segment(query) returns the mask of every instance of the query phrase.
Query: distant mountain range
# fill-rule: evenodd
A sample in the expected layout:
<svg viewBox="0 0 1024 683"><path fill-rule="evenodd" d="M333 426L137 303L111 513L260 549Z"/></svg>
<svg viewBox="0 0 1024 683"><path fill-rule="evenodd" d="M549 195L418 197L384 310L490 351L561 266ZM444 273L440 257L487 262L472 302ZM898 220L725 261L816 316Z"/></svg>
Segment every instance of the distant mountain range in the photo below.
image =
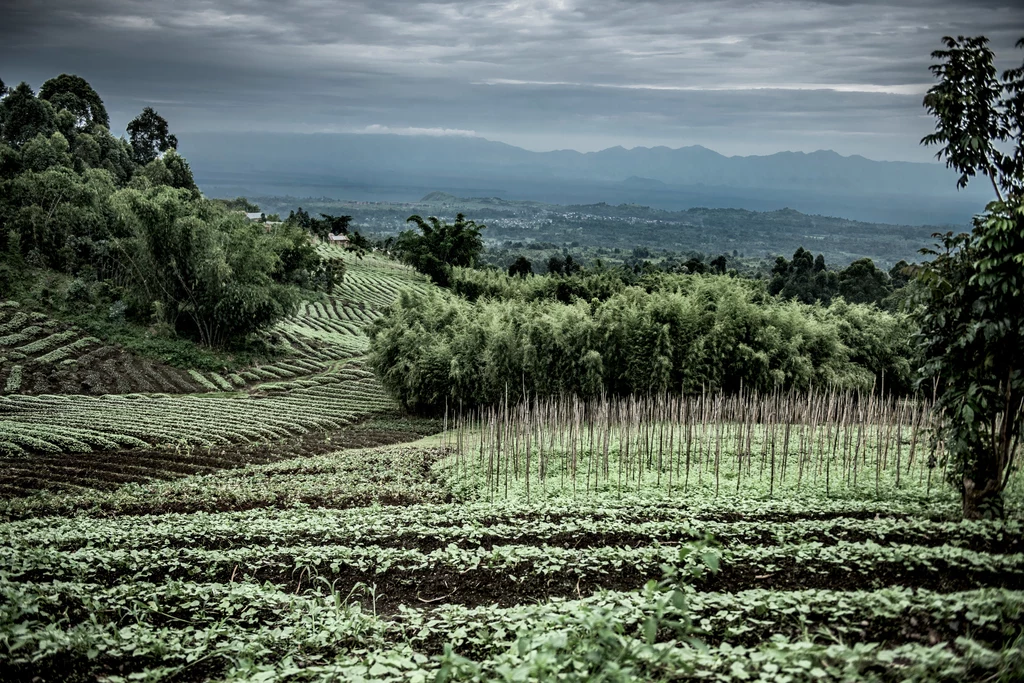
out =
<svg viewBox="0 0 1024 683"><path fill-rule="evenodd" d="M939 164L873 161L860 156L842 156L833 151L783 152L766 156L725 156L703 147L611 148L590 154L571 151L534 152L481 138L343 134L285 134L281 133L182 133L180 149L191 164L198 183L211 196L253 194L383 201L412 201L435 189L463 196L498 196L563 204L599 202L638 203L673 210L702 206L766 211L789 207L803 212L877 222L912 224L965 225L991 198L980 182L958 193L955 174Z"/></svg>

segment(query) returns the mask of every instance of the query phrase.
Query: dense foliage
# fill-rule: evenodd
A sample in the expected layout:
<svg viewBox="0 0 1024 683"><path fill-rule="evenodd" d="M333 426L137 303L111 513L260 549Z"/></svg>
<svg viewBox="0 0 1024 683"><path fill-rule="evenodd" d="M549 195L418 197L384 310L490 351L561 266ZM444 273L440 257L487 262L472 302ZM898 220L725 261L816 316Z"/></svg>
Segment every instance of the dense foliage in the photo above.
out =
<svg viewBox="0 0 1024 683"><path fill-rule="evenodd" d="M425 219L415 214L407 219L418 227L419 233L412 231L403 231L395 243L395 249L403 260L442 286L447 286L451 267L472 266L483 249L481 232L486 226L477 224L460 213L456 217L455 222L451 224L432 216Z"/></svg>
<svg viewBox="0 0 1024 683"><path fill-rule="evenodd" d="M723 255L711 260L710 265L696 257L684 263L676 261L657 263L646 261L609 266L599 261L584 268L567 254L564 259L555 256L550 259L548 274L557 277L526 277L532 273L532 262L521 256L507 270L507 276L498 270L455 268L449 269L447 288L472 301L482 297L536 299L555 299L567 303L575 298L603 300L629 286L639 286L648 291L661 288L664 282L676 281L679 274L728 274L751 278L760 273L740 272L727 267L727 257ZM910 265L901 261L887 273L877 268L870 259L860 259L841 270L828 270L822 255L815 256L801 247L795 252L792 261L781 256L776 259L768 285L768 292L781 298L811 304L818 302L828 304L840 297L850 303L875 304L889 311L897 311L905 297Z"/></svg>
<svg viewBox="0 0 1024 683"><path fill-rule="evenodd" d="M941 236L940 251L929 251L936 258L921 268L915 314L921 329L920 341L926 357L922 381L934 381L940 389L936 409L944 419L941 435L951 464L946 473L963 495L964 515L970 517L1003 515L1002 493L1011 474L1021 435L1021 412L1024 401L1024 305L1024 144L1024 67L1007 71L998 79L986 38L944 38L947 49L932 53L939 63L930 68L941 81L926 95L924 106L937 118L936 131L922 142L941 146L937 155L962 174L958 184L963 188L976 173L987 176L999 201L991 202L977 219L971 234Z"/></svg>
<svg viewBox="0 0 1024 683"><path fill-rule="evenodd" d="M371 328L371 365L388 390L410 409L431 411L451 406L494 402L509 393L539 395L573 393L588 396L640 392L683 391L791 388L805 389L813 385L869 389L885 377L886 386L898 391L910 388L913 354L904 318L871 307L838 301L827 307L780 301L766 293L762 284L721 276L664 276L650 289L609 284L620 289L589 301L577 298L570 305L538 295L542 288L559 285L509 278L507 286L519 294L505 299L483 299L474 303L443 293L403 294L388 315Z"/></svg>
<svg viewBox="0 0 1024 683"><path fill-rule="evenodd" d="M57 273L69 279L68 296L77 300L102 302L116 319L125 318L216 347L234 343L293 311L300 297L300 288L314 284L320 263L304 231L288 224L270 229L247 221L243 214L201 197L187 162L173 150L177 143L163 118L149 107L129 125L131 142L114 137L107 127L110 120L97 93L82 78L65 74L44 83L38 97L25 82L0 98L0 294L8 296L41 273Z"/></svg>
<svg viewBox="0 0 1024 683"><path fill-rule="evenodd" d="M874 303L894 311L902 299L902 293L898 291L907 281L905 272L909 265L904 260L897 263L888 273L878 268L870 258L860 258L841 270L828 270L823 254L814 257L810 251L799 247L790 261L781 256L776 259L769 287L770 293L808 303L819 301L827 303L840 296L850 303Z"/></svg>
<svg viewBox="0 0 1024 683"><path fill-rule="evenodd" d="M117 240L119 265L126 268L125 278L131 283L124 295L133 311L151 311L156 319L211 346L220 346L257 329L264 328L294 311L302 296L294 281L315 268L318 259L304 233L296 229L267 232L262 225L248 222L235 214L217 211L214 205L183 190L161 186L145 192L129 189L115 194L112 201L125 225L123 238Z"/></svg>

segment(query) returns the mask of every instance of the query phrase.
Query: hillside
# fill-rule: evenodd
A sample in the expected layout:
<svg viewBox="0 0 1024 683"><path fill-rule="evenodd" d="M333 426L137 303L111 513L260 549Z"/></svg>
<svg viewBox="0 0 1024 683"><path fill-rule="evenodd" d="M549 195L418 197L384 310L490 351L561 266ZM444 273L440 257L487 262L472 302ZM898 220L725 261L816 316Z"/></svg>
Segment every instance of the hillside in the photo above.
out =
<svg viewBox="0 0 1024 683"><path fill-rule="evenodd" d="M110 487L129 481L172 477L255 461L270 461L288 454L272 444L320 434L320 441L329 443L330 433L374 415L392 413L395 406L361 362L368 346L363 330L403 288L423 289L426 281L404 266L368 254L364 259L346 258L347 274L332 294L303 305L297 314L279 323L268 335L282 353L280 361L229 374L180 370L144 359L21 311L13 302L5 302L2 343L3 395L0 400L0 493L10 496L38 488ZM73 466L63 453L77 453ZM374 443L373 437L356 440L357 444ZM336 255L322 247L324 256Z"/></svg>

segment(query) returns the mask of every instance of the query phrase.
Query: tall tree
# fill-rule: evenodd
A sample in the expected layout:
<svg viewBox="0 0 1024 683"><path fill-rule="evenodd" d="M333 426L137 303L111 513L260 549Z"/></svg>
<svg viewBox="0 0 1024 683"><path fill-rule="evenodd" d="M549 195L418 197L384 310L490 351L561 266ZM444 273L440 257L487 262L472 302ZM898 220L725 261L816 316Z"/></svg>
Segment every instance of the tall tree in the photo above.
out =
<svg viewBox="0 0 1024 683"><path fill-rule="evenodd" d="M41 133L47 137L55 131L55 117L53 109L49 102L37 98L31 87L23 81L0 101L0 129L4 141L17 148Z"/></svg>
<svg viewBox="0 0 1024 683"><path fill-rule="evenodd" d="M76 75L62 74L45 82L39 92L39 98L50 102L56 111L67 110L75 116L78 130L86 130L95 124L108 128L110 124L109 117L101 98L86 80Z"/></svg>
<svg viewBox="0 0 1024 683"><path fill-rule="evenodd" d="M857 259L840 273L838 278L839 292L846 300L852 303L879 303L893 291L887 274L878 268L870 258Z"/></svg>
<svg viewBox="0 0 1024 683"><path fill-rule="evenodd" d="M486 226L467 219L464 214L458 213L454 223L450 224L432 216L425 220L418 215L410 216L407 221L415 224L420 232L405 231L400 234L396 247L408 263L430 277L440 285L446 286L449 280L448 271L453 266L472 266L483 249L481 232Z"/></svg>
<svg viewBox="0 0 1024 683"><path fill-rule="evenodd" d="M1008 70L998 79L986 38L944 37L946 49L931 53L940 62L930 68L941 81L927 93L923 104L936 119L936 132L922 139L924 145L940 145L937 156L961 174L957 187L964 187L977 173L988 177L997 197L975 221L971 234L940 234L940 250L924 250L936 258L919 268L915 315L920 326L919 340L926 357L921 382L940 387L936 407L941 426L940 433L949 461L948 476L961 493L965 518L995 517L1003 515L1003 491L1013 468L1021 435L1021 411L1024 398L1024 305L1024 179L1022 136L1024 129L1024 67Z"/></svg>
<svg viewBox="0 0 1024 683"><path fill-rule="evenodd" d="M521 255L508 267L507 273L508 271L509 276L518 276L524 278L533 272L531 263L525 256Z"/></svg>
<svg viewBox="0 0 1024 683"><path fill-rule="evenodd" d="M161 153L169 149L176 149L178 142L176 137L169 133L168 122L154 110L150 107L145 107L141 114L135 118L128 124L127 129L135 160L139 165L145 165L154 159Z"/></svg>

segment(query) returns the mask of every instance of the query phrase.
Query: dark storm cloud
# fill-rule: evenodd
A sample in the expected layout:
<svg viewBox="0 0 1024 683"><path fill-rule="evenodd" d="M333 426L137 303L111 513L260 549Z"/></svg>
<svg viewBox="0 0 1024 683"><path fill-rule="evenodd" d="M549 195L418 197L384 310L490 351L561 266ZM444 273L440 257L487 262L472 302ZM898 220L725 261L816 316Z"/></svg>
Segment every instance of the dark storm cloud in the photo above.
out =
<svg viewBox="0 0 1024 683"><path fill-rule="evenodd" d="M25 79L36 85L62 71L83 74L106 99L115 123L122 125L147 103L157 107L177 130L236 129L431 132L438 134L479 134L534 148L573 147L591 149L617 144L704 144L728 153L762 153L782 149L829 148L883 158L928 158L916 141L931 128L919 101L931 81L928 56L944 34L986 34L1008 67L1023 55L1010 49L1024 31L1024 14L1011 1L907 0L900 2L794 2L575 0L432 2L384 0L274 2L259 0L154 2L134 0L45 0L0 4L0 77L9 82Z"/></svg>

